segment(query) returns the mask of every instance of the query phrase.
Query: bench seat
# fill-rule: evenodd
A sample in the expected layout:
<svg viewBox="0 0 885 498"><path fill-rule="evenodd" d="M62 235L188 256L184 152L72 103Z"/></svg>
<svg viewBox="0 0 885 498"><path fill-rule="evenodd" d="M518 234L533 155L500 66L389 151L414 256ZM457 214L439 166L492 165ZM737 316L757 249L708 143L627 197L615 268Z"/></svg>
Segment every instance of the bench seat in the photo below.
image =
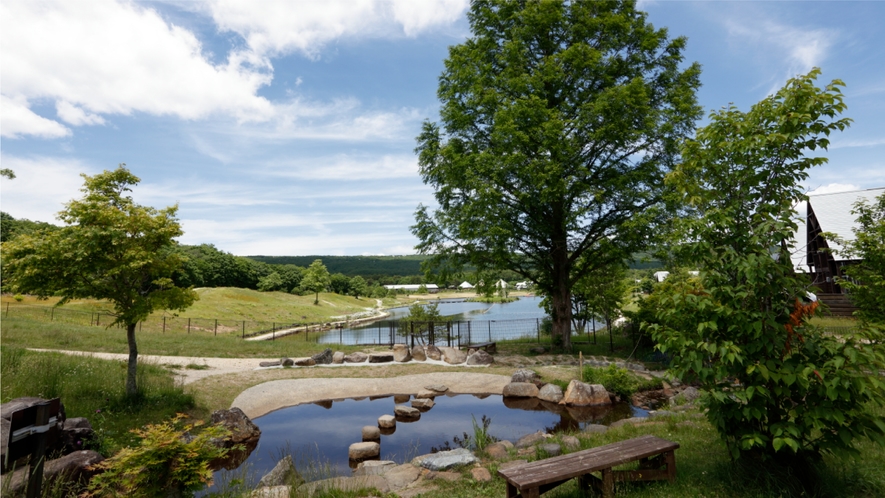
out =
<svg viewBox="0 0 885 498"><path fill-rule="evenodd" d="M675 451L680 444L649 435L533 462L497 471L507 482L507 498L521 497L534 498L573 478L579 478L582 487L591 484L601 488L605 497L613 496L614 481L639 480L675 480ZM623 471L611 471L613 467L639 460L640 466L639 470ZM591 474L598 471L602 473L601 479Z"/></svg>

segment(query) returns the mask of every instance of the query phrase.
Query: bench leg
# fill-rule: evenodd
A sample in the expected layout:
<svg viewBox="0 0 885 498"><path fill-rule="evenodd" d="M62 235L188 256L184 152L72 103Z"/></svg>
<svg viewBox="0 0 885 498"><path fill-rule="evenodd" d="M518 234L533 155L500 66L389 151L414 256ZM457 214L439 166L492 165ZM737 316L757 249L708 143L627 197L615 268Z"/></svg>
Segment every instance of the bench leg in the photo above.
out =
<svg viewBox="0 0 885 498"><path fill-rule="evenodd" d="M610 498L614 496L614 476L611 468L601 470L602 478L602 490L604 498Z"/></svg>
<svg viewBox="0 0 885 498"><path fill-rule="evenodd" d="M664 454L664 459L666 466L667 474L669 482L671 483L675 482L676 472L675 451L669 451Z"/></svg>
<svg viewBox="0 0 885 498"><path fill-rule="evenodd" d="M506 486L506 498L515 498L520 495L517 489L514 485L507 481Z"/></svg>

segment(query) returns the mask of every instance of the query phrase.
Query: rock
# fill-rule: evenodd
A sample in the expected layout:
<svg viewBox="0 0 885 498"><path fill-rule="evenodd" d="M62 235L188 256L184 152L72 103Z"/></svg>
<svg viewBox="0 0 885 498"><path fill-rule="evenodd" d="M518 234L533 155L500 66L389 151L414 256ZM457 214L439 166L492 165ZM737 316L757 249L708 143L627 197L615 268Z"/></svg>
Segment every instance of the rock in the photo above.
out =
<svg viewBox="0 0 885 498"><path fill-rule="evenodd" d="M441 360L442 354L439 348L433 345L425 346L425 353L427 358L429 359L438 361Z"/></svg>
<svg viewBox="0 0 885 498"><path fill-rule="evenodd" d="M332 364L340 364L344 363L345 355L343 352L337 351L332 355Z"/></svg>
<svg viewBox="0 0 885 498"><path fill-rule="evenodd" d="M369 461L360 462L357 466L353 473L354 476L369 475L381 475L396 466L395 461L385 460L367 460Z"/></svg>
<svg viewBox="0 0 885 498"><path fill-rule="evenodd" d="M312 404L322 407L326 409L331 409L333 405L333 401L331 400L320 400L322 401L317 401Z"/></svg>
<svg viewBox="0 0 885 498"><path fill-rule="evenodd" d="M438 392L425 389L421 389L415 396L416 399L431 399L440 394Z"/></svg>
<svg viewBox="0 0 885 498"><path fill-rule="evenodd" d="M392 415L383 415L378 418L378 426L381 428L396 428L396 418Z"/></svg>
<svg viewBox="0 0 885 498"><path fill-rule="evenodd" d="M293 461L291 455L287 455L286 457L282 458L270 472L262 477L256 487L268 487L290 485L297 486L304 483L304 479L296 469Z"/></svg>
<svg viewBox="0 0 885 498"><path fill-rule="evenodd" d="M281 358L280 362L279 362L281 366L286 367L290 367L294 365L294 360L290 359L292 358Z"/></svg>
<svg viewBox="0 0 885 498"><path fill-rule="evenodd" d="M390 493L390 488L386 480L380 476L368 475L370 476L340 477L331 478L312 482L304 484L298 487L296 491L296 496L312 497L318 493L323 493L330 494L334 490L351 493L366 488L375 488L383 494Z"/></svg>
<svg viewBox="0 0 885 498"><path fill-rule="evenodd" d="M412 348L411 355L413 360L422 362L428 360L424 350L424 347L419 345Z"/></svg>
<svg viewBox="0 0 885 498"><path fill-rule="evenodd" d="M98 471L92 469L92 466L104 461L104 457L95 451L89 450L82 450L73 452L58 459L47 461L44 466L44 490L61 489L66 487L59 483L84 484ZM16 496L23 494L27 486L29 468L25 466L13 472L4 475L2 484L3 496Z"/></svg>
<svg viewBox="0 0 885 498"><path fill-rule="evenodd" d="M424 386L424 389L430 391L440 394L446 393L449 389L447 386L440 384L431 384L433 385Z"/></svg>
<svg viewBox="0 0 885 498"><path fill-rule="evenodd" d="M333 360L333 355L334 355L333 351L329 347L321 353L312 356L312 359L316 362L314 363L320 365L325 364L332 364Z"/></svg>
<svg viewBox="0 0 885 498"><path fill-rule="evenodd" d="M254 490L249 494L249 498L289 498L291 491L291 486L280 485L278 486L264 487L260 487Z"/></svg>
<svg viewBox="0 0 885 498"><path fill-rule="evenodd" d="M362 460L380 456L380 444L376 442L361 442L352 444L349 446L348 455L350 460Z"/></svg>
<svg viewBox="0 0 885 498"><path fill-rule="evenodd" d="M561 437L562 446L571 451L576 450L580 448L580 440L574 436L566 435Z"/></svg>
<svg viewBox="0 0 885 498"><path fill-rule="evenodd" d="M245 415L241 409L236 406L228 410L217 410L211 414L210 420L213 425L221 425L230 431L230 435L224 441L223 446L229 448L234 445L239 444L245 444L257 442L260 437L261 433L260 429Z"/></svg>
<svg viewBox="0 0 885 498"><path fill-rule="evenodd" d="M690 385L681 392L673 397L669 401L670 405L682 405L691 404L700 397L700 391Z"/></svg>
<svg viewBox="0 0 885 498"><path fill-rule="evenodd" d="M364 353L360 352L355 352L350 354L349 354L344 357L344 363L364 363L368 359L368 355Z"/></svg>
<svg viewBox="0 0 885 498"><path fill-rule="evenodd" d="M316 363L314 359L310 357L306 357L308 358L300 358L294 359L294 362L295 366L305 367L309 366L313 366L317 364Z"/></svg>
<svg viewBox="0 0 885 498"><path fill-rule="evenodd" d="M509 453L509 449L514 447L512 443L508 441L504 440L492 444L486 447L485 451L488 456L492 458L499 459L506 458Z"/></svg>
<svg viewBox="0 0 885 498"><path fill-rule="evenodd" d="M534 347L529 350L531 352L537 354L542 354L546 352L546 350L544 347L540 346L536 347Z"/></svg>
<svg viewBox="0 0 885 498"><path fill-rule="evenodd" d="M557 403L562 400L563 396L562 389L557 385L550 383L543 386L539 391L538 398L544 401L552 402L553 403Z"/></svg>
<svg viewBox="0 0 885 498"><path fill-rule="evenodd" d="M446 347L440 348L442 354L442 358L446 363L451 364L461 364L466 362L467 358L467 353L456 348Z"/></svg>
<svg viewBox="0 0 885 498"><path fill-rule="evenodd" d="M535 372L530 370L525 369L522 369L515 371L511 378L511 382L518 383L531 383L535 381L540 380L540 376Z"/></svg>
<svg viewBox="0 0 885 498"><path fill-rule="evenodd" d="M583 432L588 433L605 433L608 429L608 427L603 425L597 424L589 424L583 428Z"/></svg>
<svg viewBox="0 0 885 498"><path fill-rule="evenodd" d="M514 446L518 449L526 448L534 445L546 440L545 434L539 430L538 432L526 435L521 437Z"/></svg>
<svg viewBox="0 0 885 498"><path fill-rule="evenodd" d="M62 452L66 454L83 449L85 444L94 438L95 433L88 419L81 417L67 418L63 423L63 427L60 434L60 443L63 447Z"/></svg>
<svg viewBox="0 0 885 498"><path fill-rule="evenodd" d="M400 362L406 362L411 361L412 358L410 350L407 345L403 344L394 344L392 348L393 361Z"/></svg>
<svg viewBox="0 0 885 498"><path fill-rule="evenodd" d="M538 411L542 407L541 402L538 398L530 397L503 397L503 403L507 408L524 410L529 411Z"/></svg>
<svg viewBox="0 0 885 498"><path fill-rule="evenodd" d="M492 482L492 477L488 469L481 467L471 469L471 474L474 480L481 482Z"/></svg>
<svg viewBox="0 0 885 498"><path fill-rule="evenodd" d="M463 448L447 451L442 451L432 454L416 457L412 462L412 464L434 471L440 471L447 470L454 467L476 463L477 459L470 450Z"/></svg>
<svg viewBox="0 0 885 498"><path fill-rule="evenodd" d="M362 441L367 442L376 442L380 441L381 435L379 428L376 426L364 426L361 431L362 435Z"/></svg>
<svg viewBox="0 0 885 498"><path fill-rule="evenodd" d="M411 407L421 410L428 410L433 407L435 403L431 397L426 399L415 399L411 401Z"/></svg>
<svg viewBox="0 0 885 498"><path fill-rule="evenodd" d="M398 490L404 488L419 479L421 470L416 466L409 464L404 464L387 469L383 474L384 479L386 480L391 490Z"/></svg>
<svg viewBox="0 0 885 498"><path fill-rule="evenodd" d="M586 384L576 380L572 380L569 385L562 399L559 403L561 404L577 406L588 406L607 405L611 404L611 400L607 391L601 384Z"/></svg>
<svg viewBox="0 0 885 498"><path fill-rule="evenodd" d="M391 353L371 353L368 357L369 363L388 363L394 361L394 355Z"/></svg>
<svg viewBox="0 0 885 498"><path fill-rule="evenodd" d="M494 363L494 359L491 355L486 352L482 350L478 350L472 354L468 355L466 361L467 365L489 365Z"/></svg>
<svg viewBox="0 0 885 498"><path fill-rule="evenodd" d="M259 363L259 367L265 368L272 367L276 367L281 366L281 361L265 361Z"/></svg>
<svg viewBox="0 0 885 498"><path fill-rule="evenodd" d="M394 412L396 416L407 418L416 418L420 417L420 412L418 409L403 405L396 405L394 408Z"/></svg>
<svg viewBox="0 0 885 498"><path fill-rule="evenodd" d="M412 397L408 394L398 394L394 395L394 403L397 404L401 404L409 402L410 398Z"/></svg>
<svg viewBox="0 0 885 498"><path fill-rule="evenodd" d="M558 456L562 454L562 450L560 445L553 443L549 443L547 444L543 444L538 446L539 450L547 454L548 457Z"/></svg>
<svg viewBox="0 0 885 498"><path fill-rule="evenodd" d="M504 397L538 397L539 393L539 390L535 384L524 382L512 382L504 387L502 393Z"/></svg>

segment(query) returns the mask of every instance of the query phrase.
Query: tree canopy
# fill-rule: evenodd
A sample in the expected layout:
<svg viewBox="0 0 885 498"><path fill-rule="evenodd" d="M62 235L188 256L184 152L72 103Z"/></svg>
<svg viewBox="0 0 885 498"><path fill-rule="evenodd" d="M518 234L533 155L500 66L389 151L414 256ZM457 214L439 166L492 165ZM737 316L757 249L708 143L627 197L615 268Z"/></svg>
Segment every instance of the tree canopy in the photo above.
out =
<svg viewBox="0 0 885 498"><path fill-rule="evenodd" d="M4 282L16 290L42 296L61 296L60 305L77 298L105 299L113 304L115 320L111 323L126 326L129 351L126 391L130 395L136 394L137 345L135 338L135 325L156 310L184 310L199 297L193 290L175 286L172 275L181 267L182 259L174 250L176 238L183 233L176 218L177 206L171 206L161 210L136 204L126 193L140 180L121 164L117 169L92 176L84 175L83 198L69 202L57 217L68 225L54 230L43 230L22 234L2 245Z"/></svg>
<svg viewBox="0 0 885 498"><path fill-rule="evenodd" d="M663 176L676 162L680 140L691 131L700 112L695 96L701 70L697 64L682 66L685 38L669 38L666 29L655 29L632 1L588 2L543 1L531 2L475 1L468 14L472 36L462 44L451 47L439 85L441 123L425 122L416 147L422 180L434 188L438 209L419 206L412 232L419 238L418 252L435 255L429 266L443 274L469 265L477 269L509 269L535 282L540 290L551 297L554 332L570 348L571 286L594 269L627 260L654 238Z"/></svg>
<svg viewBox="0 0 885 498"><path fill-rule="evenodd" d="M326 290L331 284L331 277L327 269L320 259L315 259L305 271L301 282L301 286L304 290L315 293L315 305L319 304L318 297L318 293Z"/></svg>

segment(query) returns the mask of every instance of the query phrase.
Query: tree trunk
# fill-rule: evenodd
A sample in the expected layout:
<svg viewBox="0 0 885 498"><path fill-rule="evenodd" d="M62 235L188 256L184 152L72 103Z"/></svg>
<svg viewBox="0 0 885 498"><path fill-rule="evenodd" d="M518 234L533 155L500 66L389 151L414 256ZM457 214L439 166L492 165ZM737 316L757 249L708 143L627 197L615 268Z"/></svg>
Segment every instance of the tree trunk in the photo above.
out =
<svg viewBox="0 0 885 498"><path fill-rule="evenodd" d="M318 291L315 295L315 300L314 304L317 305L318 305Z"/></svg>
<svg viewBox="0 0 885 498"><path fill-rule="evenodd" d="M553 256L553 276L551 297L552 303L552 337L561 337L561 347L566 351L571 351L571 322L572 315L571 290L569 285L570 267L568 260L567 243L564 238L559 242L554 244Z"/></svg>
<svg viewBox="0 0 885 498"><path fill-rule="evenodd" d="M129 354L126 384L126 392L127 396L132 397L137 394L137 383L136 379L137 373L137 360L138 354L135 336L136 323L129 323L127 326L127 338L129 349Z"/></svg>

